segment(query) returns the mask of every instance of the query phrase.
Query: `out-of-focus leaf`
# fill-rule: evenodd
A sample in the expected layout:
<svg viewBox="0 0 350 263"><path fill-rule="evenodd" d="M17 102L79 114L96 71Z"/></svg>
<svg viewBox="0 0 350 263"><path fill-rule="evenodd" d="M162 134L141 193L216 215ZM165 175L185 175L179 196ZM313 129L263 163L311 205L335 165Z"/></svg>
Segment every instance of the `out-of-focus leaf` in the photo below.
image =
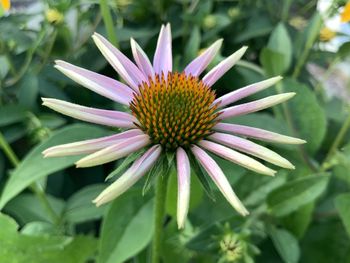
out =
<svg viewBox="0 0 350 263"><path fill-rule="evenodd" d="M35 221L51 222L52 220L45 209L40 202L40 200L33 194L26 193L19 195L14 198L8 202L4 209L5 212L15 218L18 222L22 224L26 224L30 222ZM53 197L47 194L47 198L51 206L59 216L62 212L65 205L63 201L59 199Z"/></svg>
<svg viewBox="0 0 350 263"><path fill-rule="evenodd" d="M342 194L338 195L335 199L335 205L337 209L347 232L350 237L350 193L345 193L347 194Z"/></svg>
<svg viewBox="0 0 350 263"><path fill-rule="evenodd" d="M104 184L96 184L94 185L90 185L85 187L74 194L67 200L66 208L65 209L64 216L66 220L72 223L80 223L92 220L95 220L101 217L104 213L106 207L96 207L96 205L92 203L92 200L97 197L97 195L105 189L106 185Z"/></svg>
<svg viewBox="0 0 350 263"><path fill-rule="evenodd" d="M283 54L273 50L269 48L263 48L260 54L260 61L268 76L274 76L283 74L285 70L285 64L286 64L284 55Z"/></svg>
<svg viewBox="0 0 350 263"><path fill-rule="evenodd" d="M198 26L194 26L192 30L188 41L185 47L185 53L184 55L185 65L191 61L196 57L197 57L200 46L201 41L201 37L200 32Z"/></svg>
<svg viewBox="0 0 350 263"><path fill-rule="evenodd" d="M345 146L335 154L333 160L329 161L336 163L336 165L333 170L335 176L340 179L346 182L350 185L350 173L349 175L350 167L350 144L348 144Z"/></svg>
<svg viewBox="0 0 350 263"><path fill-rule="evenodd" d="M9 70L9 68L6 57L4 56L0 56L0 79L4 79L7 74ZM0 15L1 17L1 13Z"/></svg>
<svg viewBox="0 0 350 263"><path fill-rule="evenodd" d="M275 28L272 33L269 39L267 46L268 49L279 54L282 54L283 58L281 62L280 68L280 72L272 72L270 73L281 74L285 72L289 69L291 63L292 55L292 47L291 40L290 38L287 30L283 23L279 23ZM267 60L266 54L265 53L263 61ZM273 63L269 63L269 68L271 67Z"/></svg>
<svg viewBox="0 0 350 263"><path fill-rule="evenodd" d="M253 206L257 205L264 201L269 193L282 185L286 182L286 176L281 174L282 175L279 175L274 178L270 178L270 180L264 184L257 188L253 191L252 190L250 195L245 199L243 203L248 206L252 205Z"/></svg>
<svg viewBox="0 0 350 263"><path fill-rule="evenodd" d="M252 38L254 38L268 34L273 28L272 24L266 16L256 14L252 16L248 23L247 27L239 34L234 38L235 43L239 43L244 42Z"/></svg>
<svg viewBox="0 0 350 263"><path fill-rule="evenodd" d="M344 59L350 55L350 42L347 42L343 44L339 47L337 54L340 58Z"/></svg>
<svg viewBox="0 0 350 263"><path fill-rule="evenodd" d="M268 230L268 232L271 238L276 249L281 257L285 263L295 263L299 262L300 254L300 249L298 243L296 239L292 234L287 231L283 229L278 229L272 225L269 225Z"/></svg>
<svg viewBox="0 0 350 263"><path fill-rule="evenodd" d="M350 256L349 252L350 248L350 240L343 226L340 221L336 220L325 220L321 222L312 225L309 230L306 234L301 243L302 252L300 262L334 263L350 263Z"/></svg>
<svg viewBox="0 0 350 263"><path fill-rule="evenodd" d="M37 99L39 86L38 85L38 80L37 76L32 73L27 73L21 80L19 86L19 92L18 96L19 104L22 105L27 108L31 109L35 107L37 105L36 100Z"/></svg>
<svg viewBox="0 0 350 263"><path fill-rule="evenodd" d="M26 112L27 112L26 108L20 105L14 104L15 105L8 104L10 105L1 106L0 109L0 126L2 126L9 125L14 123L19 122L26 118Z"/></svg>
<svg viewBox="0 0 350 263"><path fill-rule="evenodd" d="M297 238L301 239L304 235L312 220L312 217L315 205L315 202L311 202L308 204L304 205L297 210L286 217L282 218L284 227L294 234Z"/></svg>
<svg viewBox="0 0 350 263"><path fill-rule="evenodd" d="M314 200L321 195L326 188L329 180L329 175L322 173L324 174L317 174L298 179L291 181L276 189L268 195L267 202L270 211L273 215L278 216L284 216L296 210L302 206Z"/></svg>
<svg viewBox="0 0 350 263"><path fill-rule="evenodd" d="M295 126L295 128L300 138L301 138L307 141L305 147L309 152L313 153L317 151L321 145L326 133L327 126L327 122L326 117L324 110L318 102L315 95L307 86L296 81L291 79L288 79L283 82L284 91L292 92L296 92L298 94L288 102L289 109L291 113Z"/></svg>
<svg viewBox="0 0 350 263"><path fill-rule="evenodd" d="M0 261L8 263L28 262L43 263L60 263L64 262L71 263L84 263L92 256L93 256L96 250L96 241L94 238L86 236L80 236L72 237L49 235L35 235L21 234L17 232L18 226L14 220L7 216L0 214Z"/></svg>
<svg viewBox="0 0 350 263"><path fill-rule="evenodd" d="M102 224L100 246L99 263L121 263L141 251L151 240L153 232L153 200L148 200L140 195L139 191L134 192L129 190L129 191L117 199L112 203Z"/></svg>
<svg viewBox="0 0 350 263"><path fill-rule="evenodd" d="M33 149L23 160L17 168L13 171L2 192L0 200L0 209L4 207L5 204L20 192L37 180L70 166L82 156L72 156L53 158L43 158L42 151L52 146L70 142L83 140L91 138L91 136L98 137L108 134L106 130L92 126L79 124L80 125L71 125L55 133L48 139Z"/></svg>

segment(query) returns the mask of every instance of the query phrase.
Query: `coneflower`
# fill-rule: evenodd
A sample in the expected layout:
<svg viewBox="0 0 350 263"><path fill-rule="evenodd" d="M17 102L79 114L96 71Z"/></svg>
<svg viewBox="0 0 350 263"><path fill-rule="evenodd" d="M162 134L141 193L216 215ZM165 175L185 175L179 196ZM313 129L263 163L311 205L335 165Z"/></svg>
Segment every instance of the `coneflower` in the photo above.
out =
<svg viewBox="0 0 350 263"><path fill-rule="evenodd" d="M247 47L243 47L221 62L201 78L201 74L213 59L222 45L222 40L216 41L199 56L186 66L182 72L173 72L172 67L172 49L170 24L161 28L152 65L146 54L132 38L131 47L135 64L97 32L93 36L93 40L104 56L127 84L62 61L56 61L55 67L68 77L87 88L114 101L129 107L131 112L124 112L91 108L55 99L43 98L44 105L63 114L85 121L125 129L125 131L115 135L56 146L44 151L45 157L85 154L87 155L76 163L77 167L90 167L117 160L145 148L145 153L131 165L129 169L107 188L93 201L98 206L108 202L119 196L146 174L163 154L174 153L178 178L178 196L177 219L179 228L183 227L187 216L189 204L191 160L201 165L231 205L243 216L249 213L232 189L230 184L221 169L208 152L212 153L255 172L272 176L276 172L250 156L266 161L280 167L293 169L294 167L290 162L276 153L243 137L247 137L275 143L300 144L306 141L256 128L222 122L226 119L262 110L290 99L296 93L287 93L271 96L251 102L231 106L234 102L272 86L280 80L279 76L246 86L218 98L211 87L221 77L244 55Z"/></svg>

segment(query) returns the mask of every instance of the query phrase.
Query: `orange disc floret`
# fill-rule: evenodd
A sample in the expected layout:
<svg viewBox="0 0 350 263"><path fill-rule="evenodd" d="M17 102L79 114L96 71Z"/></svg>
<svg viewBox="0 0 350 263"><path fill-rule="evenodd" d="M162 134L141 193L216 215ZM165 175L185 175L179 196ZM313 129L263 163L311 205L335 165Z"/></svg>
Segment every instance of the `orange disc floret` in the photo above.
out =
<svg viewBox="0 0 350 263"><path fill-rule="evenodd" d="M167 78L162 74L149 79L149 83L144 83L139 86L139 93L135 94L130 106L133 114L138 120L140 124L136 124L148 135L155 144L160 144L168 150L173 150L180 146L185 148L211 134L212 127L217 123L216 119L218 115L217 106L213 104L216 97L215 92L208 86L196 77L176 72L172 73L168 72Z"/></svg>

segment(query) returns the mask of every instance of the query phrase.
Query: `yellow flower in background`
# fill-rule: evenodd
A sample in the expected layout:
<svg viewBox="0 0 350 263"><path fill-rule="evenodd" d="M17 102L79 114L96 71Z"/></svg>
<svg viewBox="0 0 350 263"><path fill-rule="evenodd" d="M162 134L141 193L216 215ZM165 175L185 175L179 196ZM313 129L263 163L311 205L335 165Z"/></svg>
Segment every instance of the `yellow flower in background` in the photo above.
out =
<svg viewBox="0 0 350 263"><path fill-rule="evenodd" d="M6 11L8 11L10 9L11 5L11 4L10 0L0 0L1 1L0 4L1 2L1 7Z"/></svg>
<svg viewBox="0 0 350 263"><path fill-rule="evenodd" d="M350 20L350 1L348 1L344 8L343 12L341 14L341 22L349 22Z"/></svg>
<svg viewBox="0 0 350 263"><path fill-rule="evenodd" d="M62 22L64 18L63 14L58 11L59 10L53 9L48 9L45 14L45 16L49 23L56 24L58 24Z"/></svg>
<svg viewBox="0 0 350 263"><path fill-rule="evenodd" d="M335 37L336 36L336 32L333 31L327 27L325 27L320 31L320 35L319 37L321 41L325 42L329 41Z"/></svg>

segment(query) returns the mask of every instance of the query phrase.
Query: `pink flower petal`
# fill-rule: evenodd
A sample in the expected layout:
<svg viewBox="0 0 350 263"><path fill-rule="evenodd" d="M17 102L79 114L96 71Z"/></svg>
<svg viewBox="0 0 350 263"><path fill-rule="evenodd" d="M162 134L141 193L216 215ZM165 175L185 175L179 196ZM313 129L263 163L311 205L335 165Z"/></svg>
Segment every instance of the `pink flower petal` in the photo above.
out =
<svg viewBox="0 0 350 263"><path fill-rule="evenodd" d="M136 65L129 60L126 56L109 42L102 36L96 33L92 37L95 43L102 53L107 60L112 66L120 75L127 83L128 85L136 91L138 91L138 86L143 82L148 82L147 77L138 69Z"/></svg>
<svg viewBox="0 0 350 263"><path fill-rule="evenodd" d="M193 76L198 76L202 73L215 57L222 44L222 39L220 39L215 42L200 55L187 65L184 71L187 75L191 74Z"/></svg>
<svg viewBox="0 0 350 263"><path fill-rule="evenodd" d="M265 109L283 102L291 98L296 95L293 91L289 93L285 93L271 96L258 100L255 101L234 106L221 110L218 119L224 119L236 116L238 116L258 111Z"/></svg>
<svg viewBox="0 0 350 263"><path fill-rule="evenodd" d="M168 72L172 72L172 41L170 24L168 23L166 26L162 25L158 39L155 53L153 62L153 66L155 73L160 74L164 73L165 77L166 77Z"/></svg>
<svg viewBox="0 0 350 263"><path fill-rule="evenodd" d="M245 139L235 136L227 134L221 133L215 133L207 137L211 140L229 147L254 156L271 163L284 168L291 169L295 168L289 161L278 154L274 152L267 148Z"/></svg>
<svg viewBox="0 0 350 263"><path fill-rule="evenodd" d="M133 38L130 39L131 45L131 47L134 59L136 63L139 68L144 74L145 76L149 77L154 78L155 73L151 63L148 57L142 49Z"/></svg>
<svg viewBox="0 0 350 263"><path fill-rule="evenodd" d="M120 103L128 106L133 97L133 91L129 87L122 83L118 81L114 80L110 78L82 68L78 67L66 62L57 60L55 67L64 74L79 84L103 96Z"/></svg>
<svg viewBox="0 0 350 263"><path fill-rule="evenodd" d="M184 227L188 212L189 207L190 193L190 163L187 155L185 151L180 147L179 147L176 152L177 169L178 181L178 187L177 216L177 220L178 228L180 229Z"/></svg>
<svg viewBox="0 0 350 263"><path fill-rule="evenodd" d="M245 216L249 214L249 213L234 192L229 182L225 176L221 169L217 164L205 151L198 147L194 145L191 149L196 158L206 171L220 190L224 196L233 207L241 214Z"/></svg>
<svg viewBox="0 0 350 263"><path fill-rule="evenodd" d="M203 82L207 84L209 86L211 86L219 79L230 69L231 69L236 62L241 59L247 49L246 45L240 49L221 62L206 74L203 78Z"/></svg>
<svg viewBox="0 0 350 263"><path fill-rule="evenodd" d="M140 129L133 129L121 133L109 136L102 137L100 138L87 140L60 145L49 148L43 151L44 157L56 157L74 155L87 154L92 153L120 142L121 140L130 138L144 134Z"/></svg>
<svg viewBox="0 0 350 263"><path fill-rule="evenodd" d="M275 143L288 144L303 144L307 142L304 140L288 136L283 135L265 130L257 128L241 125L225 123L217 123L213 128L214 130L232 133L234 134L241 135L252 138Z"/></svg>
<svg viewBox="0 0 350 263"><path fill-rule="evenodd" d="M90 167L110 162L124 157L149 145L151 142L148 135L144 134L133 137L125 139L119 141L113 145L91 154L79 160L76 164L77 168L84 167Z"/></svg>
<svg viewBox="0 0 350 263"><path fill-rule="evenodd" d="M281 76L277 76L266 80L249 85L239 89L231 92L221 97L216 99L213 104L219 104L219 107L223 107L239 100L246 97L258 92L272 86L282 79L282 77Z"/></svg>
<svg viewBox="0 0 350 263"><path fill-rule="evenodd" d="M159 145L155 145L148 150L144 155L134 162L134 164L119 178L102 192L93 202L98 206L106 203L118 197L126 191L151 169L159 157L161 153L161 148Z"/></svg>
<svg viewBox="0 0 350 263"><path fill-rule="evenodd" d="M105 110L87 107L75 104L60 100L47 98L42 98L44 105L56 111L68 116L85 121L93 123L122 128L133 128L137 127L133 124L138 122L136 118L129 114L124 112L115 111L109 110Z"/></svg>
<svg viewBox="0 0 350 263"><path fill-rule="evenodd" d="M276 172L250 157L233 150L226 147L210 141L202 140L197 144L201 147L221 157L237 164L248 169L256 172L262 174L273 176Z"/></svg>

